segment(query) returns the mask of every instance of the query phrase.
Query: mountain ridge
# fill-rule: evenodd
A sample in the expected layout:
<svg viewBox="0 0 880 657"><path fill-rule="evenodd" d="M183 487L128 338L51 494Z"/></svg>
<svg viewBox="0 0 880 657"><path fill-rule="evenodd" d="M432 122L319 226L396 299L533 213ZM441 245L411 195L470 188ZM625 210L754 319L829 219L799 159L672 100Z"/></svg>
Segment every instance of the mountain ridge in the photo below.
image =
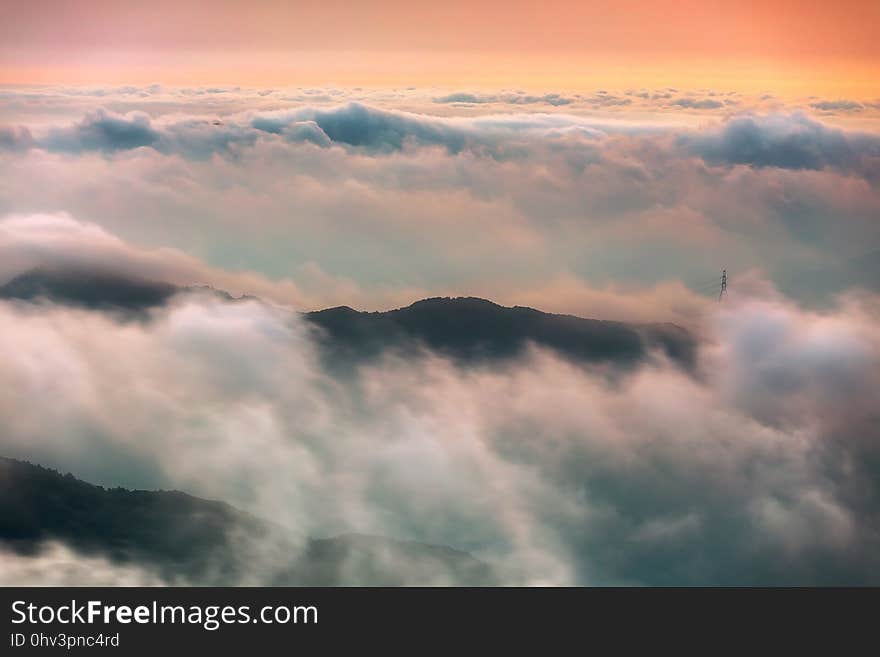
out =
<svg viewBox="0 0 880 657"><path fill-rule="evenodd" d="M361 360L379 355L390 345L409 351L425 346L442 354L466 361L492 360L520 355L529 344L550 348L564 355L586 362L613 361L626 364L636 362L658 348L673 360L688 368L694 366L696 341L688 331L671 323L647 323L641 324L578 317L574 315L549 313L525 306L508 307L477 297L431 297L416 301L407 306L387 311L359 311L345 305L306 313L307 319L324 331L325 346L339 358Z"/></svg>
<svg viewBox="0 0 880 657"><path fill-rule="evenodd" d="M150 568L171 582L226 585L240 581L252 581L254 564L265 563L262 584L292 586L386 586L456 584L487 585L499 583L492 567L456 548L358 533L307 539L304 546L297 546L278 526L220 501L203 499L180 491L157 491L104 488L50 468L20 460L0 457L0 545L24 557L38 554L42 546L55 540L83 554L102 556L114 562ZM270 564L259 561L267 554L274 555Z"/></svg>
<svg viewBox="0 0 880 657"><path fill-rule="evenodd" d="M625 365L636 363L657 350L685 368L692 369L695 363L696 339L685 329L672 323L633 323L550 313L526 306L504 306L489 300L471 296L447 297L436 296L414 301L407 306L385 311L359 311L347 305L300 313L314 330L328 365L344 367L373 359L391 350L413 354L424 347L463 362L481 362L517 357L531 344L551 349L564 356L586 363L609 362ZM210 286L181 286L100 270L68 268L64 269L34 269L19 275L0 287L0 298L31 302L45 301L89 309L114 312L128 318L147 319L151 310L167 303L176 295L196 291L207 291L226 301L259 299L248 295L236 297Z"/></svg>

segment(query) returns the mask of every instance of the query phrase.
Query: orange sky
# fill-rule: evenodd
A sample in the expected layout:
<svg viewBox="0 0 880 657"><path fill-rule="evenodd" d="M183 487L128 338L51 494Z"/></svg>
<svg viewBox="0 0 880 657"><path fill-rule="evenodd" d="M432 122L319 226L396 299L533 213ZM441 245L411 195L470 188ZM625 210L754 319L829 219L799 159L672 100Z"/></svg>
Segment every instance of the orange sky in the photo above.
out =
<svg viewBox="0 0 880 657"><path fill-rule="evenodd" d="M712 86L751 91L836 94L868 99L878 96L880 1L852 0L824 3L771 0L762 2L625 0L584 2L494 0L434 3L394 0L323 0L319 2L154 0L150 2L119 2L112 0L47 0L4 4L0 26L0 83L146 83L323 84L558 87L623 86Z"/></svg>

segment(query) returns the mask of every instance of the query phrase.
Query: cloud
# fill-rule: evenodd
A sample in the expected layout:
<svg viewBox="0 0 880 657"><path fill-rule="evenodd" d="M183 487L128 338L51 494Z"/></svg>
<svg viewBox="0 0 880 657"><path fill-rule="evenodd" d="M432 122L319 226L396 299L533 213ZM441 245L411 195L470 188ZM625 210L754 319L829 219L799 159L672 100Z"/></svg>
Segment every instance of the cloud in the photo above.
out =
<svg viewBox="0 0 880 657"><path fill-rule="evenodd" d="M46 543L37 555L21 554L11 551L0 551L0 586L8 587L27 586L155 586L181 585L181 582L170 582L155 572L142 566L117 564L104 557L87 555L74 551L70 547L60 543Z"/></svg>
<svg viewBox="0 0 880 657"><path fill-rule="evenodd" d="M856 172L875 181L880 172L880 138L872 134L850 133L825 125L802 114L778 115L763 117L736 117L725 122L721 128L707 133L683 136L682 141L703 158L712 163L743 164L761 167L778 167L792 169L816 169L831 168Z"/></svg>
<svg viewBox="0 0 880 657"><path fill-rule="evenodd" d="M584 101L594 106L612 107L619 106L626 106L632 103L631 99L613 95L606 92L600 92L592 96L584 98Z"/></svg>
<svg viewBox="0 0 880 657"><path fill-rule="evenodd" d="M559 111L545 101L517 109L484 103L464 109L409 92L189 90L155 89L62 96L50 90L3 101L41 109L32 123L0 133L0 283L33 267L89 268L184 285L203 284L266 298L230 304L209 295L182 295L138 321L47 304L0 303L2 452L62 468L99 484L175 488L226 500L277 521L299 536L359 531L458 547L503 567L511 583L867 583L878 569L876 404L871 396L878 384L878 315L871 256L878 247L878 137L795 114L744 114L696 126L691 112L637 121L640 99L612 118L615 93L585 94ZM372 362L342 378L326 370L296 310L346 304L365 310L387 309L435 295L470 295L588 317L685 323L705 338L693 377L657 358L628 373L581 367L539 350L501 366L464 369L434 354ZM714 302L720 268L731 272L730 302ZM680 92L643 90L665 108Z"/></svg>
<svg viewBox="0 0 880 657"><path fill-rule="evenodd" d="M825 100L816 102L810 104L810 106L816 109L827 112L844 111L858 111L864 109L864 106L859 102L848 100Z"/></svg>
<svg viewBox="0 0 880 657"><path fill-rule="evenodd" d="M181 489L230 502L287 527L295 535L327 535L355 531L458 547L500 567L511 583L650 584L813 584L874 582L878 567L876 411L870 395L880 377L877 297L848 298L831 314L808 313L773 293L764 296L735 298L721 310L696 378L658 360L622 376L572 364L539 349L508 365L462 369L437 355L375 362L342 379L323 370L308 331L291 312L252 301L233 304L197 295L180 299L144 323L121 324L101 313L0 303L0 347L6 364L0 376L0 413L4 418L3 453L29 458L103 484Z"/></svg>
<svg viewBox="0 0 880 657"><path fill-rule="evenodd" d="M682 97L671 101L672 104L680 107L692 109L717 109L725 106L724 102L709 98L704 98Z"/></svg>
<svg viewBox="0 0 880 657"><path fill-rule="evenodd" d="M86 150L97 150L110 152L154 145L160 138L159 133L152 127L150 117L143 113L132 113L124 117L115 115L100 109L86 115L80 122L68 128L56 128L51 130L43 143L49 149L62 151L75 152Z"/></svg>
<svg viewBox="0 0 880 657"><path fill-rule="evenodd" d="M450 94L434 98L434 102L439 103L462 103L477 104L498 102L498 96L492 95L483 95L464 92L457 92Z"/></svg>
<svg viewBox="0 0 880 657"><path fill-rule="evenodd" d="M585 120L610 119L666 124L695 125L693 117L699 114L729 113L734 107L738 112L758 114L770 111L789 113L806 107L830 115L836 112L857 112L866 119L876 115L877 103L861 99L801 98L734 92L722 88L673 91L668 89L590 90L574 93L519 90L447 91L413 88L379 89L329 87L321 88L290 87L286 88L202 88L153 85L137 87L59 87L34 85L27 88L15 87L0 88L0 123L21 123L33 127L68 119L75 122L98 108L123 116L133 112L144 112L158 120L185 115L204 117L210 122L232 118L242 114L264 111L290 111L293 106L330 108L352 102L387 111L405 111L425 115L442 115L450 119L464 114L472 116L539 108L542 112L575 115ZM678 114L674 109L689 108L693 111Z"/></svg>
<svg viewBox="0 0 880 657"><path fill-rule="evenodd" d="M102 108L90 112L78 122L64 127L53 126L36 140L30 141L23 129L16 131L7 130L0 146L20 148L34 146L57 152L76 153L95 151L110 153L148 147L165 154L180 154L186 157L199 159L252 146L259 140L278 135L289 141L307 142L329 147L330 143L381 151L401 150L407 144L427 146L440 145L455 153L467 148L485 149L497 146L502 137L530 131L538 135L549 129L573 127L584 123L573 117L550 115L481 117L468 120L460 120L384 110L356 103L325 109L308 107L270 112L252 112L223 120L195 116L154 120L143 112L115 113ZM527 96L522 102L532 102Z"/></svg>
<svg viewBox="0 0 880 657"><path fill-rule="evenodd" d="M551 93L540 95L530 95L521 93L493 94L479 94L464 92L456 92L450 94L434 98L433 102L441 104L455 103L476 104L510 104L514 105L545 104L556 106L562 106L572 104L575 100L556 93Z"/></svg>
<svg viewBox="0 0 880 657"><path fill-rule="evenodd" d="M27 150L35 145L31 132L25 127L16 127L0 126L0 149L15 151Z"/></svg>
<svg viewBox="0 0 880 657"><path fill-rule="evenodd" d="M214 269L175 249L139 249L128 244L94 224L79 222L65 214L47 215L24 215L5 217L0 222L0 283L5 283L17 275L34 269L89 270L114 272L137 279L168 282L180 285L212 284L222 288L227 283L231 289L249 288L253 293L272 290L277 297L285 288L293 300L297 294L292 283L275 283L257 275L245 273L237 274Z"/></svg>
<svg viewBox="0 0 880 657"><path fill-rule="evenodd" d="M358 103L350 103L346 105L326 109L316 108L303 108L287 111L256 113L251 120L252 126L266 133L281 134L290 124L305 121L313 122L333 143L383 152L399 151L407 146L441 146L453 154L465 151L488 154L493 157L503 157L505 139L539 139L558 130L581 128L592 130L594 135L602 134L599 129L576 117L556 114L502 114L468 118L450 118L381 109ZM531 101L527 96L522 102Z"/></svg>
<svg viewBox="0 0 880 657"><path fill-rule="evenodd" d="M283 128L281 132L289 141L298 142L308 142L323 147L331 146L332 140L316 122L312 120L295 122Z"/></svg>
<svg viewBox="0 0 880 657"><path fill-rule="evenodd" d="M64 128L52 128L37 144L51 151L78 153L93 151L108 153L131 150L143 147L149 147L163 153L180 153L192 158L205 158L216 152L227 152L234 147L252 145L257 137L255 133L234 124L228 125L218 121L195 117L186 118L166 124L157 124L147 113L133 112L123 115L116 114L101 108L88 114L79 122Z"/></svg>
<svg viewBox="0 0 880 657"><path fill-rule="evenodd" d="M53 151L75 153L97 151L108 153L150 147L164 154L177 154L202 160L216 153L240 154L241 149L254 147L260 140L276 138L328 147L334 144L386 153L417 146L441 146L454 155L465 150L506 160L524 149L535 150L546 139L560 140L574 134L600 137L641 133L650 139L660 131L655 127L607 123L564 114L496 115L467 118L449 118L380 109L355 102L330 108L305 107L269 112L250 112L223 120L195 117L155 120L140 111L119 115L100 108L87 114L82 120L67 127L51 127L45 134L33 137L27 128L5 129L0 135L0 146L18 150L36 146ZM819 169L830 167L875 177L880 149L880 138L870 134L849 132L820 123L802 114L759 116L741 115L702 130L676 130L679 141L709 161L800 169ZM691 108L723 107L723 101L687 97L671 101L675 105ZM584 101L602 105L614 105L629 101L609 94L597 94ZM485 96L480 102L494 102L494 97Z"/></svg>
<svg viewBox="0 0 880 657"><path fill-rule="evenodd" d="M380 111L358 104L353 103L343 108L315 111L313 120L328 136L332 141L354 146L382 149L400 149L408 139L421 144L440 144L452 151L461 150L465 144L465 135L444 122L423 117L411 116L401 113Z"/></svg>
<svg viewBox="0 0 880 657"><path fill-rule="evenodd" d="M407 305L416 299L435 295L456 296L456 289L408 287L367 291L354 282L333 277L314 266L302 267L295 279L272 280L255 272L226 270L210 266L198 259L171 248L149 249L130 244L107 232L97 225L79 221L65 214L46 215L14 215L0 219L0 285L35 270L53 273L60 277L82 275L83 284L116 278L181 286L211 286L237 296L252 295L300 309L311 310L340 305L354 304L366 310L388 309ZM509 305L526 305L557 313L568 313L577 308L585 309L584 314L594 317L639 322L669 321L687 326L698 324L705 311L707 300L692 293L680 284L667 283L649 288L628 288L619 286L593 287L574 277L558 277L549 281L517 286L514 291L506 284L487 281L471 287L471 293Z"/></svg>
<svg viewBox="0 0 880 657"><path fill-rule="evenodd" d="M840 129L801 115L742 116L698 127L591 118L547 112L448 117L387 110L362 104L242 111L217 119L179 112L150 118L149 129L160 136L153 146L111 151L54 152L41 146L55 128L33 126L34 148L1 151L0 213L43 214L65 210L135 244L172 247L196 255L214 269L252 270L271 280L296 280L304 296L284 295L312 308L343 303L371 309L405 304L420 296L479 295L515 304L562 279L578 281L586 291L614 285L650 290L675 279L689 287L727 265L741 271L759 269L797 297L826 305L835 294L853 285L872 287L871 279L845 264L877 249L877 137ZM335 283L332 294L305 289L306 279ZM639 315L655 311L681 322L680 314L658 303ZM560 310L581 315L597 313L588 305L574 305ZM804 285L810 272L823 272L822 285ZM133 116L112 115L133 124Z"/></svg>
<svg viewBox="0 0 880 657"><path fill-rule="evenodd" d="M196 117L156 120L141 112L119 115L100 108L87 114L82 120L67 127L53 127L35 138L27 128L5 128L0 135L0 146L19 150L36 146L59 152L101 151L107 153L150 147L162 153L203 159L214 153L228 153L255 146L259 140L278 136L292 142L306 142L325 147L335 144L384 152L398 151L407 146L442 146L454 155L466 149L508 158L516 152L514 145L534 149L546 138L557 139L568 134L590 134L597 137L618 134L644 134L651 139L658 129L598 122L563 114L497 115L468 118L447 118L380 109L357 103L329 108L303 107L289 110L245 113L222 121ZM702 130L676 130L679 141L709 161L800 169L835 168L875 173L880 141L872 134L848 132L822 124L802 114L759 116L741 115ZM672 101L674 105L692 108L721 107L721 101L688 97ZM616 105L623 100L608 94L597 94L584 102ZM475 102L495 102L496 97L464 95L446 97L469 98ZM841 102L822 101L814 107L843 109Z"/></svg>

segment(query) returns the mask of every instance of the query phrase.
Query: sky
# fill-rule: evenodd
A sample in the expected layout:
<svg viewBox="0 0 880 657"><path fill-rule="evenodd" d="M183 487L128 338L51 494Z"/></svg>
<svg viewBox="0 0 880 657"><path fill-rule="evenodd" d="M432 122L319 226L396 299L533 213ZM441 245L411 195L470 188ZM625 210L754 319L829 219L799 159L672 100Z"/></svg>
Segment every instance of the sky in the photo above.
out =
<svg viewBox="0 0 880 657"><path fill-rule="evenodd" d="M471 2L417 3L386 0L363 2L198 2L193 0L122 3L99 0L46 0L32 3L5 3L0 38L0 83L135 83L275 85L310 84L449 86L452 82L481 86L525 85L541 89L549 85L573 89L609 85L625 76L627 84L695 87L715 83L742 91L841 94L863 100L876 97L876 61L880 48L874 34L880 11L871 0L851 0L839 3L687 1L613 2Z"/></svg>
<svg viewBox="0 0 880 657"><path fill-rule="evenodd" d="M504 568L513 584L658 584L877 583L880 505L878 390L880 374L880 46L875 34L880 6L871 2L315 2L81 2L0 4L0 286L32 270L94 271L185 286L207 285L249 298L236 302L192 292L133 321L104 310L0 300L0 454L40 462L102 485L172 488L223 500L305 535L328 536L354 531L457 547ZM343 305L366 311L389 310L432 296L475 296L550 312L636 323L673 322L695 337L695 366L689 372L655 352L629 368L591 368L536 347L508 362L465 366L429 349L407 359L392 353L344 375L328 369L299 312ZM112 581L155 581L152 573L130 573L52 544L40 559L0 554L13 582L50 580L60 561L81 561L69 577L100 569ZM728 295L719 303L720 270L728 270Z"/></svg>

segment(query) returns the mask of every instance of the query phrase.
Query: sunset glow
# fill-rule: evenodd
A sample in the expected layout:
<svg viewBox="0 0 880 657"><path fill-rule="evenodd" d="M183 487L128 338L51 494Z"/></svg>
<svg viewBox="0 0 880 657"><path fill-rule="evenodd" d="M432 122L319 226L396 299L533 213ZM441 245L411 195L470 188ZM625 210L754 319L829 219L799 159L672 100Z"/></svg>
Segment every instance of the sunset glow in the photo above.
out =
<svg viewBox="0 0 880 657"><path fill-rule="evenodd" d="M828 4L775 0L768 2L547 2L417 3L388 0L369 2L196 2L192 0L127 3L87 0L76 2L7 3L0 29L0 83L76 84L129 83L276 85L323 84L508 86L583 88L598 85L676 85L687 89L721 84L740 91L847 94L863 101L877 96L880 6L867 0Z"/></svg>

